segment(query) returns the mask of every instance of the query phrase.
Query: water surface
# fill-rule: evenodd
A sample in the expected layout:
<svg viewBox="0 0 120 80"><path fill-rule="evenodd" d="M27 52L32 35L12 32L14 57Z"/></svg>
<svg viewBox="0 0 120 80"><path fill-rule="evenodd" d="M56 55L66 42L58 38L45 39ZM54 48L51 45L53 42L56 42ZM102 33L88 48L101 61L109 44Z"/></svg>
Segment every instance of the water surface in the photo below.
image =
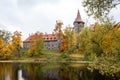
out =
<svg viewBox="0 0 120 80"><path fill-rule="evenodd" d="M75 64L61 63L57 64L59 63L0 63L0 80L104 80L104 77L97 72L91 72L88 70L87 69L87 64Z"/></svg>

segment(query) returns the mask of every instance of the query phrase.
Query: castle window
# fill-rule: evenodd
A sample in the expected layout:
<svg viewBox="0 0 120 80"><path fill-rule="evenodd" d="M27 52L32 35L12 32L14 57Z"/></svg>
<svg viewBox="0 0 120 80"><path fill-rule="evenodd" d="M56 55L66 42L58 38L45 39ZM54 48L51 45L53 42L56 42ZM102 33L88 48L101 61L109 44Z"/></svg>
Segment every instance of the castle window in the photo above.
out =
<svg viewBox="0 0 120 80"><path fill-rule="evenodd" d="M52 48L54 46L52 43Z"/></svg>
<svg viewBox="0 0 120 80"><path fill-rule="evenodd" d="M50 46L50 44L47 45Z"/></svg>

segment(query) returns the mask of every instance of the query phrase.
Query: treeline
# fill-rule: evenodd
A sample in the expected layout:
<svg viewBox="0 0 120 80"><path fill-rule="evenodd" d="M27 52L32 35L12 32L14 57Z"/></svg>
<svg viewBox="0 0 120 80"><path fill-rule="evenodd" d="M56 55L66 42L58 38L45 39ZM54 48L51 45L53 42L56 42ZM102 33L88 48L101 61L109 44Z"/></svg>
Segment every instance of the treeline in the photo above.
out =
<svg viewBox="0 0 120 80"><path fill-rule="evenodd" d="M90 55L101 56L103 54L116 54L120 53L120 36L119 38L120 34L120 25L118 24L116 24L116 25L109 22L98 24L100 23L95 23L94 25L86 27L83 28L79 34L76 34L74 28L75 27L67 26L63 31L62 28L62 24L64 24L60 21L57 21L55 27L55 29L54 30L58 40L60 41L60 45L59 49L61 52L65 52L69 54L70 53L80 53L85 55L88 60Z"/></svg>

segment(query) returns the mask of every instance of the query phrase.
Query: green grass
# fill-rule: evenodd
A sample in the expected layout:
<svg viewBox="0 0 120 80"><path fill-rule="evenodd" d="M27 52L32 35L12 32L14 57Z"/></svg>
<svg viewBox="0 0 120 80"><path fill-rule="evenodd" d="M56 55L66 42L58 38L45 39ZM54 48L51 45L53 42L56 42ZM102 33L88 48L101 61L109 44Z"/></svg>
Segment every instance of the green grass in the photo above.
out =
<svg viewBox="0 0 120 80"><path fill-rule="evenodd" d="M43 61L51 63L52 62L64 62L79 61L83 61L84 56L80 54L70 54L62 53L56 50L44 50L42 54L37 55L30 57L27 52L27 50L21 50L21 57L18 57L16 53L13 54L15 55L11 55L8 60L27 60L27 61L31 60L37 62L41 62L39 61L45 62Z"/></svg>

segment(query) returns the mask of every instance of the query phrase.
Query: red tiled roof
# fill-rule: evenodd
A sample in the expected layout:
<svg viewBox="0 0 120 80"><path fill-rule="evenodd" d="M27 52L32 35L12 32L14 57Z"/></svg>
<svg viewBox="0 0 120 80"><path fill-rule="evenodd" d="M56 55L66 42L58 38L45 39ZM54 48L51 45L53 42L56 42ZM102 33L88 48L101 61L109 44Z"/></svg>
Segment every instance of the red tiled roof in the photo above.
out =
<svg viewBox="0 0 120 80"><path fill-rule="evenodd" d="M57 38L55 34L44 34L43 37L44 37L44 41L52 41L57 40ZM30 42L34 36L36 34L32 34L34 35L30 35L25 41L22 42Z"/></svg>
<svg viewBox="0 0 120 80"><path fill-rule="evenodd" d="M57 38L55 34L45 34L44 36L44 40L47 41L52 41L57 40Z"/></svg>
<svg viewBox="0 0 120 80"><path fill-rule="evenodd" d="M76 21L78 21L83 22L80 14L79 9L77 15L77 16L75 20Z"/></svg>
<svg viewBox="0 0 120 80"><path fill-rule="evenodd" d="M27 39L22 42L29 42L33 39L31 38L35 35L30 35Z"/></svg>

